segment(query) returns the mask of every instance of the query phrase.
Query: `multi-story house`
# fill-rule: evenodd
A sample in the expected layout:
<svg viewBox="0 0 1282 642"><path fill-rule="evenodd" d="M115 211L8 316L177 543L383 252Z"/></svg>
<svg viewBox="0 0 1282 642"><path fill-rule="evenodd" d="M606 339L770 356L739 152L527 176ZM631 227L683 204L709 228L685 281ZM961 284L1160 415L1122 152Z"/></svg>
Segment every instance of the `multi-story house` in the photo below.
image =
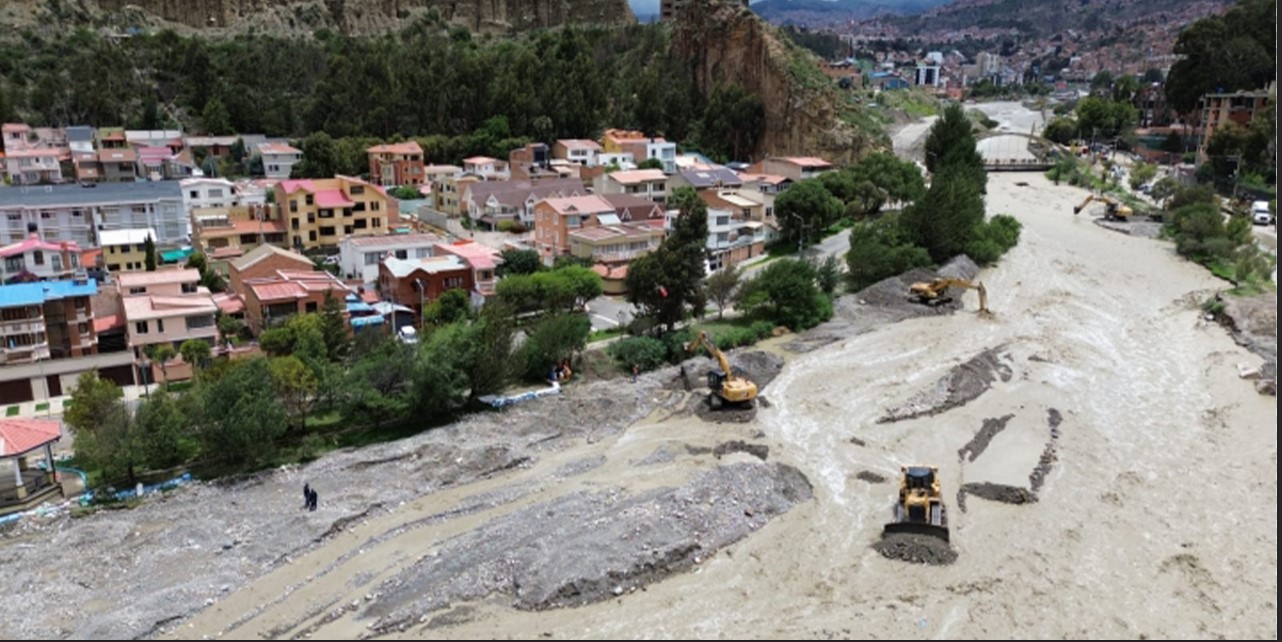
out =
<svg viewBox="0 0 1282 642"><path fill-rule="evenodd" d="M37 233L32 233L28 239L0 247L0 283L10 283L31 280L44 281L71 278L81 267L80 261L81 249L75 242L64 241L55 244L41 240Z"/></svg>
<svg viewBox="0 0 1282 642"><path fill-rule="evenodd" d="M396 186L417 186L425 184L426 178L425 174L424 153L418 142L409 142L373 146L367 149L370 180L385 187Z"/></svg>
<svg viewBox="0 0 1282 642"><path fill-rule="evenodd" d="M600 195L544 198L534 205L535 227L535 246L546 264L552 264L557 256L570 254L569 233L581 229L621 223L614 206Z"/></svg>
<svg viewBox="0 0 1282 642"><path fill-rule="evenodd" d="M603 134L602 145L604 153L610 154L619 153L631 153L635 162L653 159L662 162L664 173L672 173L677 170L676 159L676 144L659 137L648 137L640 131L635 131L612 129L608 129Z"/></svg>
<svg viewBox="0 0 1282 642"><path fill-rule="evenodd" d="M137 180L136 168L137 154L132 148L105 148L98 151L97 158L97 164L103 181L112 182L133 182Z"/></svg>
<svg viewBox="0 0 1282 642"><path fill-rule="evenodd" d="M200 275L196 269L165 269L152 272L137 272L121 274L117 278L117 291L120 298L128 345L136 358L143 359L152 345L167 344L178 350L183 342L192 339L204 340L212 347L218 345L218 333L215 320L218 309L208 289L199 285Z"/></svg>
<svg viewBox="0 0 1282 642"><path fill-rule="evenodd" d="M144 270L146 257L145 247L147 238L151 238L155 244L155 232L147 227L136 229L103 230L98 233L99 244L102 250L102 259L108 272L115 273Z"/></svg>
<svg viewBox="0 0 1282 642"><path fill-rule="evenodd" d="M606 194L601 197L615 207L615 211L621 222L646 222L663 228L665 219L665 213L662 207L648 199L629 194Z"/></svg>
<svg viewBox="0 0 1282 642"><path fill-rule="evenodd" d="M733 266L746 259L759 255L765 251L766 229L763 222L746 220L742 213L726 209L708 208L708 238L707 245L709 270L714 271Z"/></svg>
<svg viewBox="0 0 1282 642"><path fill-rule="evenodd" d="M15 185L55 184L64 182L60 161L63 156L69 156L69 152L50 148L32 148L6 151L4 158L5 173L9 181Z"/></svg>
<svg viewBox="0 0 1282 642"><path fill-rule="evenodd" d="M195 175L196 166L188 150L182 149L175 151L171 147L163 146L146 146L137 149L137 163L136 174L148 180L180 180Z"/></svg>
<svg viewBox="0 0 1282 642"><path fill-rule="evenodd" d="M535 224L534 205L543 198L576 196L587 193L582 180L572 179L544 179L537 182L523 181L490 181L477 183L470 186L463 198L464 210L470 219L478 224L494 229L504 220L518 221L528 228Z"/></svg>
<svg viewBox="0 0 1282 642"><path fill-rule="evenodd" d="M379 236L347 237L340 244L340 269L345 279L360 279L362 283L375 283L379 281L380 267L384 259L391 257L402 260L415 260L434 256L434 246L444 240L434 234L424 233L414 234L394 234Z"/></svg>
<svg viewBox="0 0 1282 642"><path fill-rule="evenodd" d="M296 314L319 312L327 295L342 303L352 290L336 277L327 272L278 270L274 275L246 280L243 284L247 326L256 334L286 321Z"/></svg>
<svg viewBox="0 0 1282 642"><path fill-rule="evenodd" d="M389 222L400 220L396 200L388 197L384 189L356 178L339 176L331 179L284 180L274 188L275 202L282 212L282 219L287 222L289 244L292 249L300 250L321 247L336 247L345 236L385 234L390 229Z"/></svg>
<svg viewBox="0 0 1282 642"><path fill-rule="evenodd" d="M178 182L163 181L131 184L95 184L91 187L72 185L0 189L0 243L8 244L27 238L33 231L49 242L72 241L84 247L98 245L94 230L150 228L157 234L156 243L160 245L180 245L188 242L189 222L182 205L182 197Z"/></svg>
<svg viewBox="0 0 1282 642"><path fill-rule="evenodd" d="M278 218L280 210L266 205L241 205L228 207L194 208L191 216L194 245L202 249L211 260L222 261L241 256L262 244L268 244L283 248L288 246L287 228L284 222Z"/></svg>
<svg viewBox="0 0 1282 642"><path fill-rule="evenodd" d="M1240 91L1232 93L1224 93L1206 94L1199 99L1199 119L1201 130L1201 137L1198 152L1199 159L1205 159L1207 145L1218 129L1231 123L1244 127L1249 126L1256 114L1267 107L1269 100L1269 91Z"/></svg>
<svg viewBox="0 0 1282 642"><path fill-rule="evenodd" d="M758 166L754 166L751 173L758 174L780 175L795 181L799 181L814 178L834 169L833 165L824 159L813 157L780 157L764 159Z"/></svg>
<svg viewBox="0 0 1282 642"><path fill-rule="evenodd" d="M450 289L459 289L470 294L474 288L474 270L461 256L446 253L441 255L410 259L386 258L378 266L378 289L384 299L411 309L418 318L422 319L423 308Z"/></svg>
<svg viewBox="0 0 1282 642"><path fill-rule="evenodd" d="M572 256L589 260L593 263L601 263L609 265L625 264L637 257L653 251L658 248L665 234L663 228L643 223L620 223L580 229L567 233L568 253Z"/></svg>
<svg viewBox="0 0 1282 642"><path fill-rule="evenodd" d="M259 144L256 149L262 159L263 169L266 177L274 179L288 179L291 175L293 166L302 160L302 152L288 144L267 142Z"/></svg>
<svg viewBox="0 0 1282 642"><path fill-rule="evenodd" d="M670 176L667 187L669 194L679 187L691 187L697 191L733 189L737 189L743 185L743 180L736 172L724 167L700 167L680 171Z"/></svg>
<svg viewBox="0 0 1282 642"><path fill-rule="evenodd" d="M236 136L188 136L185 140L187 148L191 149L194 153L199 151L207 156L217 159L230 158L233 153L233 149L238 139Z"/></svg>
<svg viewBox="0 0 1282 642"><path fill-rule="evenodd" d="M465 173L474 175L486 180L505 180L510 178L508 163L502 160L484 156L475 156L463 160L463 169Z"/></svg>
<svg viewBox="0 0 1282 642"><path fill-rule="evenodd" d="M77 279L14 284L0 287L0 365L24 364L49 359L64 359L94 354L96 349L92 300L98 292L97 282L91 279Z"/></svg>
<svg viewBox="0 0 1282 642"><path fill-rule="evenodd" d="M552 158L565 160L586 167L594 167L598 165L598 158L603 150L602 146L595 141L583 139L559 139L552 145Z"/></svg>
<svg viewBox="0 0 1282 642"><path fill-rule="evenodd" d="M657 203L662 204L666 202L668 177L662 170L654 169L642 170L620 170L598 176L594 181L594 192L599 195L616 194L630 194L649 199Z"/></svg>
<svg viewBox="0 0 1282 642"><path fill-rule="evenodd" d="M219 178L189 178L180 181L184 208L189 213L195 208L224 208L239 204L236 185L227 179Z"/></svg>
<svg viewBox="0 0 1282 642"><path fill-rule="evenodd" d="M497 266L503 262L499 251L488 246L471 241L458 241L451 243L440 243L436 245L433 256L455 255L462 259L472 269L472 304L478 307L495 294L495 287L497 276Z"/></svg>
<svg viewBox="0 0 1282 642"><path fill-rule="evenodd" d="M244 299L247 292L245 283L251 280L271 277L281 271L295 272L313 270L315 266L311 260L304 256L291 251L270 245L260 245L247 253L228 262L228 277L230 289Z"/></svg>
<svg viewBox="0 0 1282 642"><path fill-rule="evenodd" d="M740 176L744 183L744 188L758 191L764 194L775 195L782 192L792 185L793 180L785 176L774 174L765 174L741 172Z"/></svg>
<svg viewBox="0 0 1282 642"><path fill-rule="evenodd" d="M461 168L459 173L440 174L432 182L432 195L433 209L441 212L452 218L462 217L467 210L463 199L472 185L482 182L481 178L475 175L461 174Z"/></svg>

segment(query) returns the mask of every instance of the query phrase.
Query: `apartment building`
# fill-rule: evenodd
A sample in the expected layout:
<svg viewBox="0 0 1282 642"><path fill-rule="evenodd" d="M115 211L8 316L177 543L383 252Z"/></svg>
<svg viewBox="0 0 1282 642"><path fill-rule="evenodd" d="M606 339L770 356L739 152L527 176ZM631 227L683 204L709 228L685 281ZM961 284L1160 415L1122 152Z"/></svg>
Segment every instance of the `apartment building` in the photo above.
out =
<svg viewBox="0 0 1282 642"><path fill-rule="evenodd" d="M1204 159L1206 155L1206 147L1218 128L1233 124L1243 127L1249 126L1256 113L1265 109L1269 101L1269 91L1239 91L1231 93L1215 93L1202 96L1199 100L1199 119L1201 130L1201 137L1198 152L1199 158Z"/></svg>
<svg viewBox="0 0 1282 642"><path fill-rule="evenodd" d="M10 283L31 280L47 281L71 278L81 267L80 261L81 249L76 243L65 241L56 244L42 241L37 233L32 233L27 239L0 247L0 283Z"/></svg>
<svg viewBox="0 0 1282 642"><path fill-rule="evenodd" d="M417 186L425 184L426 178L425 174L424 153L418 142L409 142L371 146L367 150L370 180L380 185L386 187L399 186Z"/></svg>
<svg viewBox="0 0 1282 642"><path fill-rule="evenodd" d="M356 178L339 176L331 179L282 180L275 188L275 202L282 211L282 219L287 222L287 233L290 247L297 250L337 246L344 237L356 235L384 235L390 228L389 222L400 220L396 200L388 197L384 189Z"/></svg>
<svg viewBox="0 0 1282 642"><path fill-rule="evenodd" d="M99 290L95 280L83 278L65 280L24 283L0 286L0 365L24 364L51 359L65 359L95 354L97 342L94 330L92 300Z"/></svg>
<svg viewBox="0 0 1282 642"><path fill-rule="evenodd" d="M402 260L416 260L434 256L434 246L444 240L434 234L424 233L415 234L394 234L379 236L347 237L340 244L340 269L345 279L360 279L362 283L370 284L378 282L380 277L380 266L384 259L391 257Z"/></svg>
<svg viewBox="0 0 1282 642"><path fill-rule="evenodd" d="M65 240L86 247L98 245L95 230L114 230L148 228L155 232L157 245L179 245L187 243L190 227L183 205L180 184L174 181L122 184L95 184L91 187L76 185L21 187L0 190L0 244L7 244L26 239L33 230L48 242L57 243Z"/></svg>

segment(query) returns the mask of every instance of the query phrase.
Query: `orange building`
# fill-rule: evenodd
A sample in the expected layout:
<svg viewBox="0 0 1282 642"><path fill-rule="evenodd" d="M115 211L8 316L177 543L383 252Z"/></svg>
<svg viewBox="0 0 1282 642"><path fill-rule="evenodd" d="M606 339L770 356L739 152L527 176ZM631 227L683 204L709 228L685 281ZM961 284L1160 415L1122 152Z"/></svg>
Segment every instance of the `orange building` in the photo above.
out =
<svg viewBox="0 0 1282 642"><path fill-rule="evenodd" d="M424 152L417 142L410 141L401 143L380 145L373 146L367 149L370 179L379 185L387 187L394 186L418 186L426 183L425 174Z"/></svg>

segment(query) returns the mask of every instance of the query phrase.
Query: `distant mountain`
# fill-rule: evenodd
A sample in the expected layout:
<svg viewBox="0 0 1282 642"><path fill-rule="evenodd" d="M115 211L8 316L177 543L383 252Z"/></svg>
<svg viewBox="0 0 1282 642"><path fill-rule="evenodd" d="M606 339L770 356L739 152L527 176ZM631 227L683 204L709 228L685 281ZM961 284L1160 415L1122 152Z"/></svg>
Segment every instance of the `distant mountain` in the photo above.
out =
<svg viewBox="0 0 1282 642"><path fill-rule="evenodd" d="M883 15L900 15L921 13L944 4L950 0L762 0L750 5L752 10L767 20L779 24L793 24L809 26L827 26L842 22L859 21Z"/></svg>
<svg viewBox="0 0 1282 642"><path fill-rule="evenodd" d="M887 16L876 20L891 34L922 37L962 30L1009 30L1031 38L1043 37L1070 30L1081 33L1122 32L1144 24L1160 25L1216 13L1232 4L1232 0L1071 0L956 0L945 5L914 15Z"/></svg>

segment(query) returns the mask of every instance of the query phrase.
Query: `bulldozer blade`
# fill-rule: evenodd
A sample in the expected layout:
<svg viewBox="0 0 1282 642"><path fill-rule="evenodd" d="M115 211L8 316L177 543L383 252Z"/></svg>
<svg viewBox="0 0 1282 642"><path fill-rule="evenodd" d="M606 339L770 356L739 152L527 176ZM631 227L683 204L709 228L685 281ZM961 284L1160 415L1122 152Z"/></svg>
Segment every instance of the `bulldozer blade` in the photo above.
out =
<svg viewBox="0 0 1282 642"><path fill-rule="evenodd" d="M892 522L884 524L883 536L893 534L909 534L927 536L941 539L946 542L950 541L949 527L919 522Z"/></svg>

